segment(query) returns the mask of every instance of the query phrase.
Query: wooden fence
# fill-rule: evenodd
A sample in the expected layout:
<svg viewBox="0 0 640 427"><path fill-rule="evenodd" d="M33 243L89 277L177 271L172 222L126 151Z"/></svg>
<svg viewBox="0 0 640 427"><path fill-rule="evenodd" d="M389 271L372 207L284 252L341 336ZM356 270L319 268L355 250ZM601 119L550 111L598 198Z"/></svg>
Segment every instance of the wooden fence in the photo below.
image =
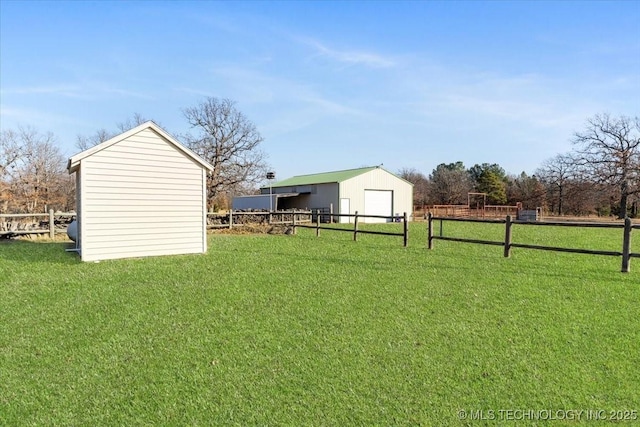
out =
<svg viewBox="0 0 640 427"><path fill-rule="evenodd" d="M312 211L236 211L230 210L227 214L207 213L207 229L231 228L258 224L267 225L292 225L302 223L312 223L311 217Z"/></svg>
<svg viewBox="0 0 640 427"><path fill-rule="evenodd" d="M56 233L65 233L68 225L76 215L75 213L55 213L52 209L47 213L13 214L0 214L0 237L11 237L20 235L45 234L49 234L50 239L54 238ZM35 223L36 218L44 218L41 220Z"/></svg>
<svg viewBox="0 0 640 427"><path fill-rule="evenodd" d="M332 217L345 217L354 218L353 224L353 228L343 228L321 225L321 217L323 216L320 210L317 210L315 217L315 225L309 225L294 223L294 233L296 227L311 228L316 230L316 236L319 237L321 229L348 232L353 233L353 240L357 242L357 234L367 234L391 236L398 236L403 237L403 246L407 248L408 242L408 224L406 211L402 217L396 216L366 215L359 215L357 211L353 214L331 214ZM400 220L403 224L403 232L391 232L375 230L364 230L358 228L358 218L374 218L391 220L393 222Z"/></svg>
<svg viewBox="0 0 640 427"><path fill-rule="evenodd" d="M22 235L34 235L47 234L53 239L56 233L66 233L67 226L76 215L75 213L56 213L51 209L48 213L12 214L0 214L0 237L12 237ZM207 228L213 229L218 228L231 228L257 224L280 225L292 225L296 223L311 223L311 211L246 212L235 212L231 211L227 214L207 213Z"/></svg>
<svg viewBox="0 0 640 427"><path fill-rule="evenodd" d="M634 257L640 258L640 253L634 253L630 252L631 233L633 229L640 229L640 224L634 226L629 218L625 219L624 224L616 223L599 223L548 221L543 222L515 221L509 216L504 219L482 219L439 217L428 214L428 249L433 249L433 240L437 239L441 240L500 246L504 248L504 257L509 257L513 248L520 248L564 252L610 256L622 256L621 271L626 273L630 271L630 259ZM613 251L559 247L516 243L512 243L512 225L537 226L583 227L596 228L618 228L623 230L621 251ZM442 221L476 222L481 223L505 224L504 241L495 241L442 236ZM434 235L433 220L440 220L440 235Z"/></svg>
<svg viewBox="0 0 640 427"><path fill-rule="evenodd" d="M476 218L491 218L504 217L508 215L516 216L521 206L520 204L517 205L486 205L479 207L472 207L468 205L441 205L423 206L423 210L425 218L430 213L436 217ZM414 214L414 218L420 216Z"/></svg>
<svg viewBox="0 0 640 427"><path fill-rule="evenodd" d="M542 222L514 221L510 215L503 219L458 218L434 216L431 212L427 216L428 223L427 230L428 237L427 242L428 249L433 249L433 240L440 240L502 246L504 257L510 257L512 248L530 249L621 257L621 272L630 272L630 258L640 258L640 253L631 253L631 230L640 229L640 224L633 225L628 217L623 224L616 223L546 221ZM354 218L353 227L343 228L321 225L322 217L327 215L319 210L315 212L309 211L247 212L235 212L231 211L227 214L207 214L207 228L232 228L251 224L288 225L292 226L294 234L297 227L315 229L318 237L322 229L354 233L352 239L356 242L358 234L370 234L403 237L403 247L408 246L408 224L406 211L402 217L394 216L364 215L357 214L327 214L333 217L345 217ZM601 228L615 228L622 229L622 244L621 251L571 248L517 243L512 243L512 229L514 225ZM66 227L71 219L75 217L76 213L56 213L51 209L48 213L20 214L0 214L0 237L10 237L18 235L47 234L53 239L56 233L66 232ZM505 224L504 241L499 241L452 237L444 236L442 232L443 221L450 221ZM403 223L403 232L392 232L376 230L359 229L358 220L362 218L380 218ZM440 221L440 235L434 235L434 221ZM37 223L33 222L25 223L24 219L45 218ZM213 218L227 220L217 223L208 223Z"/></svg>

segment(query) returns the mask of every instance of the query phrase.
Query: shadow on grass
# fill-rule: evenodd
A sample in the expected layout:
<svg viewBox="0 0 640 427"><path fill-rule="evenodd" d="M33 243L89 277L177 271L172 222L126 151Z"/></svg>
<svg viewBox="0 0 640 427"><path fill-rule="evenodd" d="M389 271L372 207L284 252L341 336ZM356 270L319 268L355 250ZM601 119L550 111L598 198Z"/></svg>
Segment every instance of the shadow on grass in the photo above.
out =
<svg viewBox="0 0 640 427"><path fill-rule="evenodd" d="M71 265L80 263L80 258L76 252L68 252L67 249L74 249L74 242L39 241L17 240L0 240L0 262L6 261L13 262L59 264Z"/></svg>

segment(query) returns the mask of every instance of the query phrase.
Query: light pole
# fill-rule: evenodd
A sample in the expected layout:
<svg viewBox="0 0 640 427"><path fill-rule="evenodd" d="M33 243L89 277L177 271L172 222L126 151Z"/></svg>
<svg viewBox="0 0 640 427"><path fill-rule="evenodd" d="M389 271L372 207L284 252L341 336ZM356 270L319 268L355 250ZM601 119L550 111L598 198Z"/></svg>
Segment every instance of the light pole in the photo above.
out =
<svg viewBox="0 0 640 427"><path fill-rule="evenodd" d="M272 190L272 180L275 179L275 173L273 172L267 172L266 177L269 181L269 186L270 206L270 212L273 211L273 207Z"/></svg>

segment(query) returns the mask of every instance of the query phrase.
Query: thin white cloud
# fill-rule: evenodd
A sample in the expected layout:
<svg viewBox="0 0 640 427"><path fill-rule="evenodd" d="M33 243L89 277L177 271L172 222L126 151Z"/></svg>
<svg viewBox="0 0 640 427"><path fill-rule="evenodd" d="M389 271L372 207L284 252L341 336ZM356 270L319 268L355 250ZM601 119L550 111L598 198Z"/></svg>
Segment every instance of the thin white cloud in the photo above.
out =
<svg viewBox="0 0 640 427"><path fill-rule="evenodd" d="M19 108L3 105L0 108L0 114L4 119L1 124L3 128L8 127L17 126L23 124L36 125L34 124L66 123L77 123L74 119L64 115L53 113L49 111L44 111L35 109L23 108Z"/></svg>
<svg viewBox="0 0 640 427"><path fill-rule="evenodd" d="M81 89L79 85L53 85L49 86L42 86L20 87L4 89L0 92L4 95L28 95L32 94L51 95L59 95L67 97L80 97Z"/></svg>
<svg viewBox="0 0 640 427"><path fill-rule="evenodd" d="M324 44L316 40L308 39L299 39L305 44L311 47L316 51L316 55L328 58L337 62L350 65L360 65L375 68L389 68L396 65L394 60L375 53L363 51L351 50L340 50L329 48Z"/></svg>
<svg viewBox="0 0 640 427"><path fill-rule="evenodd" d="M61 96L69 98L84 99L89 100L102 98L106 95L112 95L144 99L152 99L152 97L142 93L116 87L108 83L100 82L86 82L79 84L69 84L30 86L8 88L1 91L2 95L44 95Z"/></svg>
<svg viewBox="0 0 640 427"><path fill-rule="evenodd" d="M316 95L301 97L299 99L311 105L319 107L325 114L336 115L343 115L362 116L363 112L357 109L349 107L343 104L322 97L316 94Z"/></svg>
<svg viewBox="0 0 640 427"><path fill-rule="evenodd" d="M218 67L213 70L215 76L222 79L227 87L239 96L240 101L257 104L274 103L289 105L293 108L313 108L315 114L329 115L338 114L361 114L361 112L335 100L330 99L319 92L311 85L280 77L277 77L241 67L228 66L226 67Z"/></svg>
<svg viewBox="0 0 640 427"><path fill-rule="evenodd" d="M177 92L182 93L201 96L202 97L211 96L213 95L209 92L204 90L191 88L192 87L183 86L179 86L172 89Z"/></svg>
<svg viewBox="0 0 640 427"><path fill-rule="evenodd" d="M466 123L501 123L504 127L507 121L512 123L508 126L534 126L538 128L549 128L564 129L567 123L574 123L580 117L588 116L588 101L586 97L578 95L566 89L566 82L534 73L514 74L502 74L494 72L467 70L457 70L451 67L423 73L421 68L400 80L405 88L401 98L408 101L409 107L431 122L445 119L449 121L460 118L460 126L465 126L465 122L462 118L467 117ZM413 93L407 93L406 87L412 88Z"/></svg>
<svg viewBox="0 0 640 427"><path fill-rule="evenodd" d="M472 84L462 85L452 90L444 96L443 100L447 106L452 107L460 111L466 111L481 116L491 116L496 119L506 119L538 128L554 128L565 132L567 125L576 124L591 114L591 107L588 97L581 96L564 89L562 81L558 81L533 74L510 76L482 76Z"/></svg>
<svg viewBox="0 0 640 427"><path fill-rule="evenodd" d="M261 132L272 135L280 135L306 128L329 117L350 117L361 116L365 113L346 102L323 93L313 84L304 83L293 79L289 79L242 66L227 65L212 67L210 80L200 81L196 88L190 84L173 88L175 92L191 95L200 98L207 96L228 97L238 102L238 107L249 115L259 126Z"/></svg>

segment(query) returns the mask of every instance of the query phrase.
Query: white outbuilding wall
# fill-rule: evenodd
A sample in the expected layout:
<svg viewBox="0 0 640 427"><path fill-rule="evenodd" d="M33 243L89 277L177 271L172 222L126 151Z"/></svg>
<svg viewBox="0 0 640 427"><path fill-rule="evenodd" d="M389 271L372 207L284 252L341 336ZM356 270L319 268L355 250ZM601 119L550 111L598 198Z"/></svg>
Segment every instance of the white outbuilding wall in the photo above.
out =
<svg viewBox="0 0 640 427"><path fill-rule="evenodd" d="M276 194L298 195L279 202L277 206L286 208L319 209L333 208L333 212L339 214L352 214L384 216L388 218L363 218L359 221L372 223L391 221L391 217L397 215L402 216L405 212L410 220L413 209L413 185L407 181L378 166L362 168L306 175L295 176L276 183L271 188L265 187L260 190L264 194L271 190ZM354 219L345 216L339 218L339 222L350 222Z"/></svg>
<svg viewBox="0 0 640 427"><path fill-rule="evenodd" d="M356 176L340 183L340 198L343 199L339 204L345 205L344 199L348 199L350 213L358 212L365 215L402 215L406 212L409 218L413 213L413 185L382 168L375 168L367 172ZM362 222L386 222L382 218L364 218Z"/></svg>
<svg viewBox="0 0 640 427"><path fill-rule="evenodd" d="M92 261L121 258L194 253L203 253L207 251L206 226L206 174L212 167L152 122L148 122L70 158L68 168L70 173L76 173L79 252L83 261Z"/></svg>

